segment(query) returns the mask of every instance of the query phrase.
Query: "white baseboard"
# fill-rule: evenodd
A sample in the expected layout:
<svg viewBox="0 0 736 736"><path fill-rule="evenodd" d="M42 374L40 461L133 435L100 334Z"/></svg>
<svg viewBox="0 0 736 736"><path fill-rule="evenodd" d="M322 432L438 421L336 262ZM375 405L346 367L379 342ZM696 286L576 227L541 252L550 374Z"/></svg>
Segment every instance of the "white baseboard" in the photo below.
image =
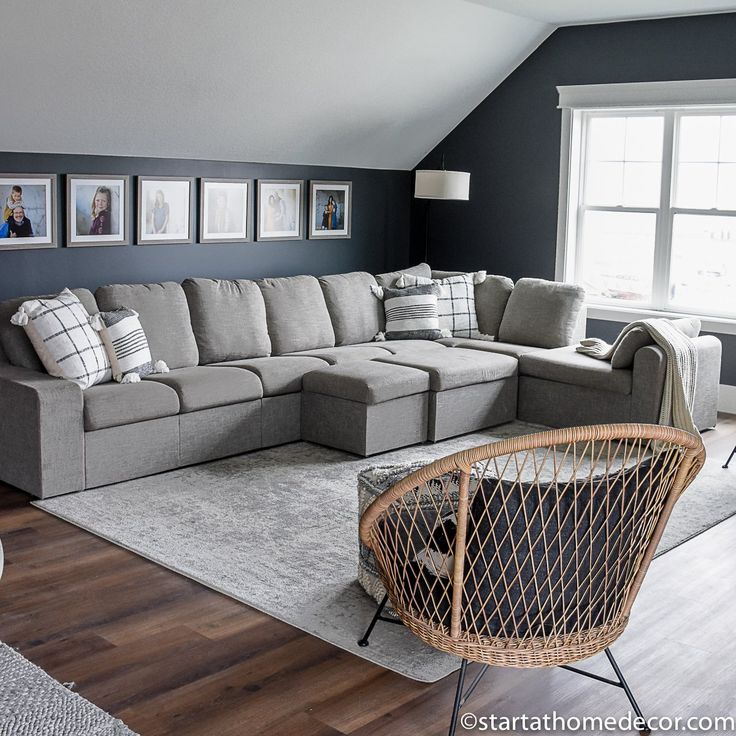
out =
<svg viewBox="0 0 736 736"><path fill-rule="evenodd" d="M736 414L736 386L721 384L719 386L718 409L720 412Z"/></svg>

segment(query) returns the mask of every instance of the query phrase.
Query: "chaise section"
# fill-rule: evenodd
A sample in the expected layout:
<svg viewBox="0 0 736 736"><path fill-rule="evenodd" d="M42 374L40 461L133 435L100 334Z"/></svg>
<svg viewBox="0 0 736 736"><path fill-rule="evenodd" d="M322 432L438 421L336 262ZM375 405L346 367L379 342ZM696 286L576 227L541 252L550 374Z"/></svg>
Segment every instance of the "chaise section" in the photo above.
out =
<svg viewBox="0 0 736 736"><path fill-rule="evenodd" d="M393 366L374 361L361 361L314 371L304 376L302 399L302 439L365 456L424 441L427 437L427 391L429 387L429 378L426 372L403 366Z"/></svg>
<svg viewBox="0 0 736 736"><path fill-rule="evenodd" d="M95 385L83 392L84 400L84 426L86 432L178 415L180 408L178 395L171 387L154 382L142 381L138 383L124 384L112 382Z"/></svg>
<svg viewBox="0 0 736 736"><path fill-rule="evenodd" d="M542 350L544 349L534 346L481 340L477 339L459 338L444 338L438 341L448 347L455 347L482 351L512 356L518 359L522 355L533 352Z"/></svg>
<svg viewBox="0 0 736 736"><path fill-rule="evenodd" d="M426 372L430 380L428 440L435 441L513 420L516 414L517 376L518 361L514 357L458 348L410 352L379 359L383 363L411 367Z"/></svg>
<svg viewBox="0 0 736 736"><path fill-rule="evenodd" d="M285 356L292 357L310 357L318 358L323 360L331 365L336 365L359 360L371 360L375 358L381 358L391 353L382 347L384 343L374 343L374 345L368 346L363 345L359 346L342 346L331 348L304 351L293 353L286 353Z"/></svg>

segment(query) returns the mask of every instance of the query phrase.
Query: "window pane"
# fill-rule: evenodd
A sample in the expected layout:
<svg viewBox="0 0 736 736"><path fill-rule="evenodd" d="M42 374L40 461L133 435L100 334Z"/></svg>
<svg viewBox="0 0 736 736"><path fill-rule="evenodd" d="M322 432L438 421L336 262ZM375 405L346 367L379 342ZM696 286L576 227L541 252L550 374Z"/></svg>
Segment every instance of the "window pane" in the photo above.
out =
<svg viewBox="0 0 736 736"><path fill-rule="evenodd" d="M670 287L670 302L673 307L717 315L736 315L736 217L695 215L674 215Z"/></svg>
<svg viewBox="0 0 736 736"><path fill-rule="evenodd" d="M634 161L662 162L663 133L663 117L628 117L626 121L625 161Z"/></svg>
<svg viewBox="0 0 736 736"><path fill-rule="evenodd" d="M581 249L582 267L580 273L580 280L589 296L624 301L651 302L651 294L656 221L656 215L647 213L626 213L589 211L584 213Z"/></svg>
<svg viewBox="0 0 736 736"><path fill-rule="evenodd" d="M719 160L725 162L736 162L736 115L723 116L721 120L721 135L719 156Z"/></svg>
<svg viewBox="0 0 736 736"><path fill-rule="evenodd" d="M589 161L620 161L624 160L626 129L626 117L591 117L588 122L588 149L587 156Z"/></svg>
<svg viewBox="0 0 736 736"><path fill-rule="evenodd" d="M679 133L679 161L688 162L716 162L718 158L721 116L682 116L680 120Z"/></svg>
<svg viewBox="0 0 736 736"><path fill-rule="evenodd" d="M710 209L716 206L718 177L718 163L680 163L678 167L676 203L676 207L706 209Z"/></svg>
<svg viewBox="0 0 736 736"><path fill-rule="evenodd" d="M624 162L591 162L588 167L588 172L586 180L585 204L597 206L616 206L622 204L623 192Z"/></svg>
<svg viewBox="0 0 736 736"><path fill-rule="evenodd" d="M643 163L627 161L624 165L623 207L659 207L661 171L661 163Z"/></svg>
<svg viewBox="0 0 736 736"><path fill-rule="evenodd" d="M723 210L736 210L736 163L730 164L720 164L719 167L717 208Z"/></svg>

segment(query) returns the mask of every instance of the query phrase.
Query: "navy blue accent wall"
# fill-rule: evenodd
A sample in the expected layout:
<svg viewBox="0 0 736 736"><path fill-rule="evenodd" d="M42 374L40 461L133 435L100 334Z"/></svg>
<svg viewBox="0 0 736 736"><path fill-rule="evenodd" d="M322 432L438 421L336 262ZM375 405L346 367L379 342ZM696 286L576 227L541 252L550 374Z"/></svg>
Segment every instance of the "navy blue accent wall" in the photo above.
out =
<svg viewBox="0 0 736 736"><path fill-rule="evenodd" d="M429 216L429 243L431 264L438 269L483 269L517 279L526 275L554 279L558 204L561 122L556 85L564 85L736 77L736 13L559 28L431 152L416 168L437 168L444 152L448 169L471 171L470 202L431 202ZM413 202L412 253L415 261L424 253L426 232L424 226L427 201ZM720 336L724 343L723 382L736 386L736 336ZM590 320L588 333L613 338L622 325Z"/></svg>
<svg viewBox="0 0 736 736"><path fill-rule="evenodd" d="M410 172L310 166L217 162L213 161L46 154L0 153L0 173L114 174L172 176L305 179L305 219L307 211L308 183L310 179L353 181L352 237L348 239L242 243L238 244L141 245L0 251L0 298L57 291L65 286L94 288L109 283L152 282L167 280L180 281L189 276L232 278L251 278L300 274L322 274L362 270L379 272L408 264L409 257L410 201L411 177ZM63 176L58 179L58 195L60 243L64 243L65 231L63 213L66 184ZM135 182L133 178L131 190L131 232L135 242Z"/></svg>

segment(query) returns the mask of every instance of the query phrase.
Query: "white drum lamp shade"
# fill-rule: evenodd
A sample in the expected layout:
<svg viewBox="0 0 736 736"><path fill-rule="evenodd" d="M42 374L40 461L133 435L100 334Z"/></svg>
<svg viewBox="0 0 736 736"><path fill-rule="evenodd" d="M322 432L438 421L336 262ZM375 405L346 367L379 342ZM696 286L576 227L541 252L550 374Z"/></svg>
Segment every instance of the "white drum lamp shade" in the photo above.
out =
<svg viewBox="0 0 736 736"><path fill-rule="evenodd" d="M451 200L469 200L469 188L470 176L469 172L441 170L416 170L414 197L422 199Z"/></svg>

